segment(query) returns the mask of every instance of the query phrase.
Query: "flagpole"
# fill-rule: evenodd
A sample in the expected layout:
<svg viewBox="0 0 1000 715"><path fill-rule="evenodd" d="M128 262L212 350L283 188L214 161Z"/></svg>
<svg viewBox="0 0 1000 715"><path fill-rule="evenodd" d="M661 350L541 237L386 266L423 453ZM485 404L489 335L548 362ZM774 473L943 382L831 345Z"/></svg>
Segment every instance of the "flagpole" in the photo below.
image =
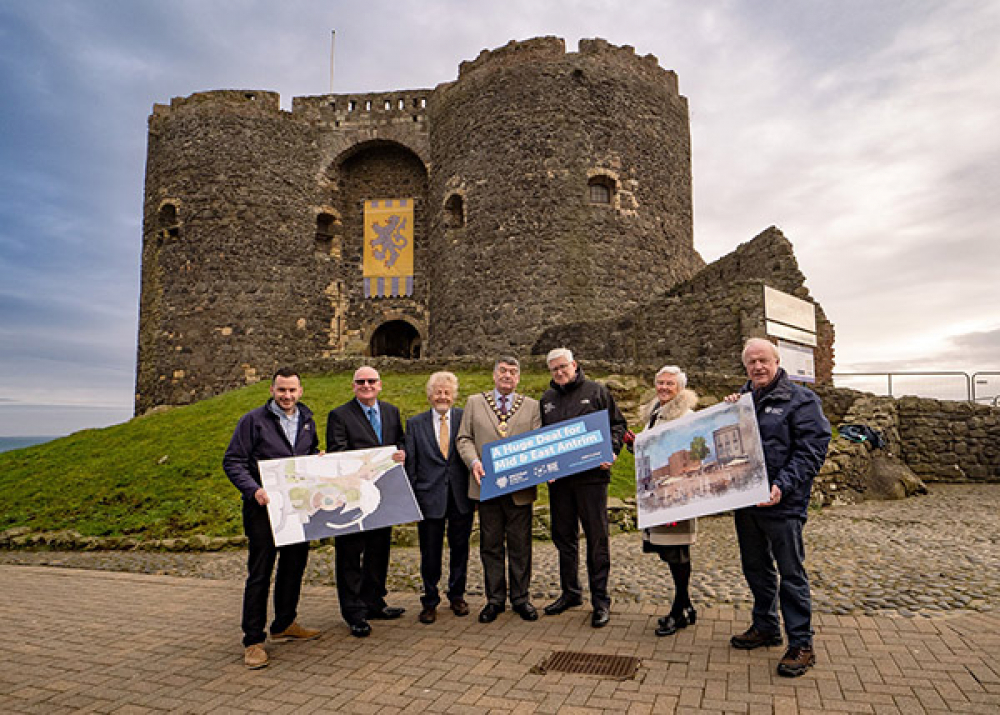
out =
<svg viewBox="0 0 1000 715"><path fill-rule="evenodd" d="M335 41L336 33L334 29L331 32L330 67L330 94L334 94L334 69Z"/></svg>

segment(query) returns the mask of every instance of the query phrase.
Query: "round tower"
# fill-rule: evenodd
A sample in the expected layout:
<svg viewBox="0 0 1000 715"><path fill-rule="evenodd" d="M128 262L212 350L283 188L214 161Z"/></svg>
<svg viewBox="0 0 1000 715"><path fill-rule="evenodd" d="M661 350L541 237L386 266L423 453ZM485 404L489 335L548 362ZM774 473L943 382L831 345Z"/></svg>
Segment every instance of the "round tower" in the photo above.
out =
<svg viewBox="0 0 1000 715"><path fill-rule="evenodd" d="M693 248L690 139L686 99L678 94L676 75L659 67L655 56L638 57L631 47L615 47L602 40L582 40L577 53L566 53L562 39L549 37L508 44L461 65L457 81L437 87L429 105L432 167L429 202L436 208L432 237L429 353L434 355L526 353L539 334L549 325L622 314L651 293L687 279L705 264Z"/></svg>
<svg viewBox="0 0 1000 715"><path fill-rule="evenodd" d="M249 382L268 378L277 364L301 365L300 357L319 355L325 346L323 327L330 324L330 306L324 292L330 280L316 260L318 187L315 167L321 164L309 125L281 111L276 93L226 90L201 93L173 100L170 106L156 105L149 121L136 402L137 414L155 405L188 403Z"/></svg>

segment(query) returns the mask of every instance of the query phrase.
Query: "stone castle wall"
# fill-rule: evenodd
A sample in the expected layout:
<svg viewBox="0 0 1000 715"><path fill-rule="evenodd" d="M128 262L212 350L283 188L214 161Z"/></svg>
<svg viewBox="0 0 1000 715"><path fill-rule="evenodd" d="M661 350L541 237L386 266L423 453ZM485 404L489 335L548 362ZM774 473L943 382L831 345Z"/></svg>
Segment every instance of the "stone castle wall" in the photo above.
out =
<svg viewBox="0 0 1000 715"><path fill-rule="evenodd" d="M600 40L582 40L578 52L567 52L562 39L547 37L509 44L461 64L457 80L429 89L297 97L285 112L275 92L226 90L198 93L155 106L149 120L136 400L137 413L162 404L184 404L268 377L277 366L290 363L305 371L324 371L346 356L400 355L427 358L521 353L566 342L591 358L655 361L667 356L693 369L734 370L734 348L744 337L762 332L762 284L802 296L805 287L786 240L754 241L707 268L693 246L690 139L686 98L679 94L676 74L661 68L656 59ZM414 198L415 291L408 297L364 298L361 272L364 200L384 198ZM823 317L817 367L822 376L832 367L832 329Z"/></svg>
<svg viewBox="0 0 1000 715"><path fill-rule="evenodd" d="M824 412L835 427L844 424L864 424L880 431L887 441L887 451L907 465L915 475L927 482L1000 481L1000 409L960 402L911 397L895 398L828 386L818 386L817 391L823 400Z"/></svg>
<svg viewBox="0 0 1000 715"><path fill-rule="evenodd" d="M316 327L328 320L323 285L314 256L315 206L319 201L311 169L319 160L310 127L278 111L276 94L256 92L229 92L197 95L155 112L150 120L145 203L137 388L141 396L139 407L190 402L219 392L220 383L229 386L259 379L263 368L321 350L324 342ZM272 356L267 364L258 359L261 354Z"/></svg>
<svg viewBox="0 0 1000 715"><path fill-rule="evenodd" d="M546 330L532 348L532 354L543 354L553 347L567 346L582 356L598 355L606 359L646 364L677 364L686 370L742 374L740 355L745 341L752 337L765 337L763 288L767 285L813 303L789 242L778 229L772 227L696 274L690 279L671 288L655 291L634 310L616 318L583 321L553 327ZM834 328L817 304L817 336L819 344L815 351L817 380L832 380Z"/></svg>
<svg viewBox="0 0 1000 715"><path fill-rule="evenodd" d="M454 193L462 197L465 208L464 226L442 226L433 282L449 288L432 293L431 353L443 355L494 352L499 348L524 353L548 324L611 316L639 304L645 282L658 279L670 284L688 278L704 264L693 248L689 127L686 100L678 94L676 74L660 69L654 59L638 58L631 49L613 47L602 41L583 41L578 53L568 53L558 37L511 44L461 65L458 81L439 87L430 105L432 162L431 201L443 206ZM589 201L588 184L596 180L611 186L611 204L594 204ZM455 319L471 313L475 320Z"/></svg>

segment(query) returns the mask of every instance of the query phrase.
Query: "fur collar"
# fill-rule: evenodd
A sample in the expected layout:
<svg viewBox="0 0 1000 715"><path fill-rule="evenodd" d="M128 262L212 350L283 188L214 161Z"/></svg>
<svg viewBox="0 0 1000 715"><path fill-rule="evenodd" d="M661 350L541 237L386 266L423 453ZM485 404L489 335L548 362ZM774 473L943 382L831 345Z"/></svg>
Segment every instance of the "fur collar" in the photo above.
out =
<svg viewBox="0 0 1000 715"><path fill-rule="evenodd" d="M655 398L641 409L640 414L643 423L648 425L651 417L655 411L657 418L657 422L670 421L678 418L694 410L698 402L698 395L692 389L685 389L666 404L661 405L658 398Z"/></svg>

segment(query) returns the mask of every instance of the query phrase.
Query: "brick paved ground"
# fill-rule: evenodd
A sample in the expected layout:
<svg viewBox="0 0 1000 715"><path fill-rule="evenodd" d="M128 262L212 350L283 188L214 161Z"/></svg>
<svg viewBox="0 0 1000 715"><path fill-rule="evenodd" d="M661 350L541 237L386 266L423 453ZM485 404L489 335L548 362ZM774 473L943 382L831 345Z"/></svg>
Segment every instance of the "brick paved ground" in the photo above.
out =
<svg viewBox="0 0 1000 715"><path fill-rule="evenodd" d="M617 606L610 627L594 631L584 608L527 624L508 611L489 626L444 612L434 626L415 622L419 605L415 593L393 594L389 602L409 608L402 620L376 624L372 638L351 639L339 616L334 588L307 586L302 603L301 622L325 631L319 641L269 645L273 663L266 670L245 670L237 627L242 587L239 582L44 567L1 565L0 620L8 637L0 652L0 712L23 713L171 711L209 713L336 711L354 713L657 713L710 712L759 713L841 713L1000 712L1000 612L955 611L935 618L818 615L816 619L818 666L801 679L780 679L774 672L782 648L739 653L728 648L728 637L745 626L745 612L726 607L703 609L696 625L671 638L656 638L652 633L657 607L632 603ZM640 657L638 677L620 682L590 676L532 672L545 657L558 649Z"/></svg>

